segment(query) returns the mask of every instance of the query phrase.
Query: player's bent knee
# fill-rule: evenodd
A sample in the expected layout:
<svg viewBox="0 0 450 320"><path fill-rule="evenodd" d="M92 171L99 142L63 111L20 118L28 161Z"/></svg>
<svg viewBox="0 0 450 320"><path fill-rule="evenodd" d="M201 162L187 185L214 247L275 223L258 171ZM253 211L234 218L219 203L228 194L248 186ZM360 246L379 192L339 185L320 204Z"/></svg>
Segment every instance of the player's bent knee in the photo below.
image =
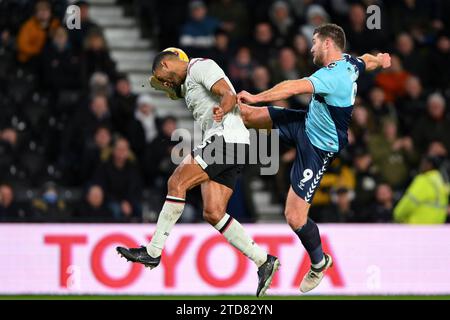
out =
<svg viewBox="0 0 450 320"><path fill-rule="evenodd" d="M307 223L307 211L303 213L303 210L287 209L285 211L285 217L287 222L291 228L292 230L296 230Z"/></svg>

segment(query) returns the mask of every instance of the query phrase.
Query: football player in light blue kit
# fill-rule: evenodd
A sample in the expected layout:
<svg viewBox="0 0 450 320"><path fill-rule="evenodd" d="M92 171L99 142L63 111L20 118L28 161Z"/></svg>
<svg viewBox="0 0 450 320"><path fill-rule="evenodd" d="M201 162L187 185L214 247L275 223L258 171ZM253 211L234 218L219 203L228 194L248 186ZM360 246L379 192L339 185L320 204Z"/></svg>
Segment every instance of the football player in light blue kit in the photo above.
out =
<svg viewBox="0 0 450 320"><path fill-rule="evenodd" d="M390 56L386 54L371 55L366 54L358 58L354 58L344 53L345 45L345 34L342 28L334 24L324 24L314 31L312 51L314 64L323 67L309 77L297 80L285 81L262 93L254 95L244 91L238 94L241 115L247 127L271 129L277 128L282 141L296 148L296 157L290 174L291 184L286 201L285 214L287 222L298 236L309 255L312 263L311 268L302 281L299 291L307 292L318 286L327 269L332 266L332 257L323 252L318 228L314 221L307 217L311 201L323 175L334 158L348 143L347 132L357 91L356 81L362 72L374 70L379 67L386 68L390 66ZM264 107L251 107L244 103L251 104L285 99L298 94L313 94L308 110L291 110L274 106ZM215 112L215 119L220 119L223 112L219 108Z"/></svg>

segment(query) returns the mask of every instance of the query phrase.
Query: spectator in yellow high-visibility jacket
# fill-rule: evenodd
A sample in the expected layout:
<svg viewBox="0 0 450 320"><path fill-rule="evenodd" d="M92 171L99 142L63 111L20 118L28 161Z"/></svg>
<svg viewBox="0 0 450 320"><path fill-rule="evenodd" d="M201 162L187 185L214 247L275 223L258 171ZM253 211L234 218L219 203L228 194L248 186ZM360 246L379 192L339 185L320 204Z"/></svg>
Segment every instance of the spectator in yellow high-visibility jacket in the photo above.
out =
<svg viewBox="0 0 450 320"><path fill-rule="evenodd" d="M445 223L447 215L447 211L449 196L449 187L438 169L440 160L438 157L427 156L422 160L421 167L421 174L415 177L413 181L400 201L394 209L394 219L396 222L413 224L440 224Z"/></svg>

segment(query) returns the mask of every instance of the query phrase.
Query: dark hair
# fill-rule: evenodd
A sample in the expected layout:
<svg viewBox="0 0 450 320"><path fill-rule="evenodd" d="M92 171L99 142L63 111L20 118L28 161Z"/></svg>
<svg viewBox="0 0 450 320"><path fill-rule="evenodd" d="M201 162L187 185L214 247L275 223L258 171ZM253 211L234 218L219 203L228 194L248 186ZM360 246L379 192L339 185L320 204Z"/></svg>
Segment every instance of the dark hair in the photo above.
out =
<svg viewBox="0 0 450 320"><path fill-rule="evenodd" d="M52 11L52 5L50 1L48 0L39 0L35 2L34 8L35 12L36 12L39 7L45 6L48 10Z"/></svg>
<svg viewBox="0 0 450 320"><path fill-rule="evenodd" d="M168 115L161 119L161 124L163 124L169 121L175 122L175 123L177 122L177 118L171 115Z"/></svg>
<svg viewBox="0 0 450 320"><path fill-rule="evenodd" d="M80 7L83 6L89 6L89 3L87 1L83 0L79 0L74 3L72 4Z"/></svg>
<svg viewBox="0 0 450 320"><path fill-rule="evenodd" d="M169 51L164 51L159 53L155 56L155 57L153 61L152 70L153 74L160 66L161 62L167 58L173 58L178 56L173 52Z"/></svg>
<svg viewBox="0 0 450 320"><path fill-rule="evenodd" d="M92 104L95 99L101 97L99 98L103 98L107 100L108 102L108 98L106 94L102 92L97 92L93 94L92 94L90 98L90 103Z"/></svg>
<svg viewBox="0 0 450 320"><path fill-rule="evenodd" d="M101 130L106 130L110 133L108 134L112 134L112 132L111 128L107 125L99 125L95 128L94 135L95 135Z"/></svg>
<svg viewBox="0 0 450 320"><path fill-rule="evenodd" d="M127 142L127 143L130 148L130 142L125 136L120 134L119 132L118 134L114 135L113 139L112 140L112 144L114 149L117 146L118 142L122 140L126 142Z"/></svg>
<svg viewBox="0 0 450 320"><path fill-rule="evenodd" d="M229 37L229 36L228 32L224 29L219 27L214 33L215 38L216 37L220 35L224 35L228 37Z"/></svg>
<svg viewBox="0 0 450 320"><path fill-rule="evenodd" d="M129 81L128 77L126 73L118 73L116 78L116 82L117 82L121 80Z"/></svg>
<svg viewBox="0 0 450 320"><path fill-rule="evenodd" d="M343 51L345 49L346 43L346 38L344 30L339 26L335 24L333 24L327 23L320 26L315 29L313 34L318 34L318 36L322 39L329 37L333 40L337 47Z"/></svg>
<svg viewBox="0 0 450 320"><path fill-rule="evenodd" d="M445 157L432 155L427 155L423 157L424 161L425 161L434 169L439 169L442 165L445 160Z"/></svg>

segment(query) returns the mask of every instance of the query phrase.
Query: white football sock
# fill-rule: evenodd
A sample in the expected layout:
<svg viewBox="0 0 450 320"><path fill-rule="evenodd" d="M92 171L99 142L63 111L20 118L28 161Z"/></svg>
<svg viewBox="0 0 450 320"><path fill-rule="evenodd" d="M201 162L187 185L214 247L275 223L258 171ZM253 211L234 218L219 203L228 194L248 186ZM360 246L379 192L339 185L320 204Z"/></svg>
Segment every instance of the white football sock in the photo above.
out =
<svg viewBox="0 0 450 320"><path fill-rule="evenodd" d="M246 233L244 229L240 223L236 220L231 217L226 213L223 218L213 227L222 233L229 243L240 251L249 258L259 267L267 260L267 253L256 244Z"/></svg>
<svg viewBox="0 0 450 320"><path fill-rule="evenodd" d="M167 196L165 202L158 218L156 230L152 237L151 241L146 247L147 251L149 255L155 258L160 256L165 243L169 235L172 228L180 217L183 211L185 204L185 199L177 198L178 197Z"/></svg>

